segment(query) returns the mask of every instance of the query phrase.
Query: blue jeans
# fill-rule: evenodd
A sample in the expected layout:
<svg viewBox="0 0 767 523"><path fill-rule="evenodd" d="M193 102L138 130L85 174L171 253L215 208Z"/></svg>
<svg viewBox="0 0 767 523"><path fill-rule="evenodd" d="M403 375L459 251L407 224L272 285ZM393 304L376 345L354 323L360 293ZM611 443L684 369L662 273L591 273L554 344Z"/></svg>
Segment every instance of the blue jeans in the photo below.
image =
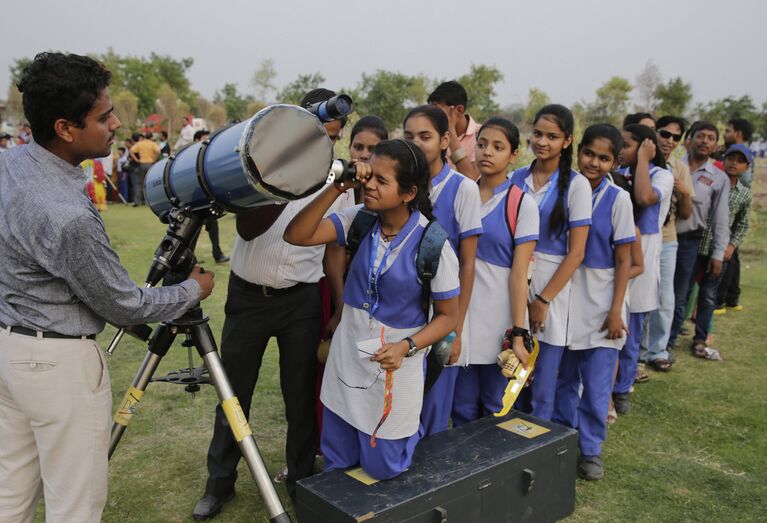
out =
<svg viewBox="0 0 767 523"><path fill-rule="evenodd" d="M716 306L717 291L726 267L724 267L716 277L712 277L708 270L708 265L711 258L708 256L699 256L696 265L695 274L702 274L699 286L694 341L705 341L708 336L713 315L713 312Z"/></svg>
<svg viewBox="0 0 767 523"><path fill-rule="evenodd" d="M647 346L647 350L640 354L640 361L668 360L669 356L667 348L674 312L675 301L674 288L674 277L676 266L678 241L663 242L660 263L660 281L659 308L650 313L649 324L649 342Z"/></svg>
<svg viewBox="0 0 767 523"><path fill-rule="evenodd" d="M689 297L689 293L695 273L695 268L698 257L698 251L700 244L700 238L694 239L680 238L678 240L678 245L674 278L674 290L675 302L672 322L668 340L667 348L673 348L684 321L685 311Z"/></svg>

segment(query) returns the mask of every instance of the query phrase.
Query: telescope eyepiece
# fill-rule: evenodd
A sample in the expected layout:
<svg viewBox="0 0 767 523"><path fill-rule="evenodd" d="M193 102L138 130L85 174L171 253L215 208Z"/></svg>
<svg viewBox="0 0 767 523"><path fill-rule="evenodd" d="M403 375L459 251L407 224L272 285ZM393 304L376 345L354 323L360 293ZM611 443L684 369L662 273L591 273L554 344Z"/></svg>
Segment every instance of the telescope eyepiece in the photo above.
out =
<svg viewBox="0 0 767 523"><path fill-rule="evenodd" d="M325 101L309 105L305 108L316 116L321 122L326 123L347 117L353 111L354 107L352 99L347 95L343 94L339 94Z"/></svg>

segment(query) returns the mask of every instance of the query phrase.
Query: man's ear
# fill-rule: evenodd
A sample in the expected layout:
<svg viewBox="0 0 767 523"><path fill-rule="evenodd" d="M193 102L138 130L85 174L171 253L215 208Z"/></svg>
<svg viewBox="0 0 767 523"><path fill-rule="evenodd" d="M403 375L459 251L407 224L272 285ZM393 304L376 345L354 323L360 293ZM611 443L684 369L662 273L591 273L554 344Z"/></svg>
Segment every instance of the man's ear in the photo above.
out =
<svg viewBox="0 0 767 523"><path fill-rule="evenodd" d="M66 119L61 118L54 121L54 129L57 136L61 139L67 143L71 143L74 141L74 137L72 133L72 129L74 126L74 124Z"/></svg>
<svg viewBox="0 0 767 523"><path fill-rule="evenodd" d="M461 115L464 115L466 109L464 105L457 105L453 108Z"/></svg>

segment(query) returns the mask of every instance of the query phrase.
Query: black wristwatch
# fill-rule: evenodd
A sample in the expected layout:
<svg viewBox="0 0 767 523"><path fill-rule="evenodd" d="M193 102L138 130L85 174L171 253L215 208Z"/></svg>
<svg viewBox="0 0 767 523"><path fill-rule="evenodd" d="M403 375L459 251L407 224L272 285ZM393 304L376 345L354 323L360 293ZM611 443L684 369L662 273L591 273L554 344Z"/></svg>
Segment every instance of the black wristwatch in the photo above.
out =
<svg viewBox="0 0 767 523"><path fill-rule="evenodd" d="M410 348L409 349L405 355L405 357L411 357L416 354L419 349L418 348L416 344L413 340L413 339L409 337L405 337L402 341L404 341L408 342Z"/></svg>
<svg viewBox="0 0 767 523"><path fill-rule="evenodd" d="M532 339L528 329L516 326L513 326L511 334L512 338L517 337L522 337L524 345L528 352L532 352L533 348Z"/></svg>

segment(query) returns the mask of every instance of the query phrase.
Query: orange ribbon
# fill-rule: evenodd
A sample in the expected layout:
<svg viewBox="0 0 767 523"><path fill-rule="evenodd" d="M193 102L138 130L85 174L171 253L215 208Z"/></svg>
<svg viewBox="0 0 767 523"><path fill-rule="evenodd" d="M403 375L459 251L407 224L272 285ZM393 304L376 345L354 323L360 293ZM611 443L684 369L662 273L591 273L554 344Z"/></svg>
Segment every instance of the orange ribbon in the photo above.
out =
<svg viewBox="0 0 767 523"><path fill-rule="evenodd" d="M372 435L371 434L370 444L372 448L376 448L376 442L375 440L377 431L385 421L391 411L393 401L392 399L393 377L393 370L386 370L385 384L384 401L383 413ZM381 329L381 341L382 347L385 343L384 332L384 326Z"/></svg>

